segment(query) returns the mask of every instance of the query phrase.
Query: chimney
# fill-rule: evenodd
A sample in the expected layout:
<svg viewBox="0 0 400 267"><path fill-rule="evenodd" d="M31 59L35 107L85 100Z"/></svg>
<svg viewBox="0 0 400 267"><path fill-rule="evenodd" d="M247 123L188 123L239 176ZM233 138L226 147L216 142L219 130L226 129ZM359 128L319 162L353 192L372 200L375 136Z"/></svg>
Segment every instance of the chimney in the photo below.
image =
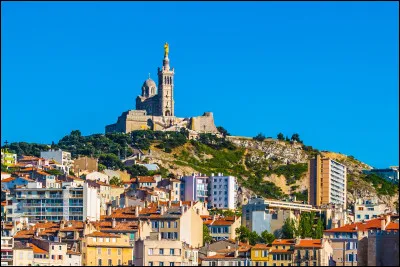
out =
<svg viewBox="0 0 400 267"><path fill-rule="evenodd" d="M112 228L114 229L116 226L116 222L115 218L112 218Z"/></svg>
<svg viewBox="0 0 400 267"><path fill-rule="evenodd" d="M179 201L179 206L182 206L182 201Z"/></svg>
<svg viewBox="0 0 400 267"><path fill-rule="evenodd" d="M139 206L136 206L135 209L135 216L139 216Z"/></svg>
<svg viewBox="0 0 400 267"><path fill-rule="evenodd" d="M386 229L386 221L384 216L383 220L382 218L380 222L381 222L381 229L382 231Z"/></svg>
<svg viewBox="0 0 400 267"><path fill-rule="evenodd" d="M185 209L184 211L184 206L180 206L181 214L185 214L184 213Z"/></svg>
<svg viewBox="0 0 400 267"><path fill-rule="evenodd" d="M300 238L298 237L296 237L295 242L296 245L299 245L300 243Z"/></svg>
<svg viewBox="0 0 400 267"><path fill-rule="evenodd" d="M169 199L168 204L168 208L172 207L171 206L171 201Z"/></svg>
<svg viewBox="0 0 400 267"><path fill-rule="evenodd" d="M112 212L112 208L113 207L109 206L107 208L107 216L111 216Z"/></svg>
<svg viewBox="0 0 400 267"><path fill-rule="evenodd" d="M161 207L160 208L160 215L164 215L164 206L163 206Z"/></svg>

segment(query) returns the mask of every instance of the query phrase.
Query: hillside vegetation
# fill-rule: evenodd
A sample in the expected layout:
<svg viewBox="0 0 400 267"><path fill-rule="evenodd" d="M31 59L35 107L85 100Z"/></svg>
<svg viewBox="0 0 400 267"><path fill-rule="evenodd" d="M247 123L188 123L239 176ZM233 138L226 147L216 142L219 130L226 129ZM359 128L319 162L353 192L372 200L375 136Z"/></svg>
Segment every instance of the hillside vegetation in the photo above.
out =
<svg viewBox="0 0 400 267"><path fill-rule="evenodd" d="M117 133L111 134L97 134L89 136L82 136L80 131L72 131L70 135L63 137L57 144L53 143L51 148L60 148L71 152L73 157L83 155L99 157L100 166L116 169L126 168L133 175L144 175L149 174L146 170L137 166L131 167L125 167L122 160L132 155L132 147L140 149L145 152L145 161L160 164L162 175L186 175L197 172L209 175L220 173L237 176L240 186L240 191L247 197L253 194L269 198L286 199L290 196L295 196L299 200L307 201L308 180L307 173L307 164L308 160L318 154L329 157L346 165L348 170L348 184L349 202L358 197L369 196L377 196L387 203L392 203L398 195L397 187L376 176L362 174L362 169L370 169L371 167L350 156L332 152L321 152L310 146L304 145L297 134L296 139L280 138L280 140L258 136L254 139L235 137L219 137L209 134L201 134L198 140L188 140L188 133L185 129L178 132L167 132L144 130L135 131L130 134ZM7 148L19 154L39 156L41 150L50 147L45 145L20 142L21 143L11 143Z"/></svg>

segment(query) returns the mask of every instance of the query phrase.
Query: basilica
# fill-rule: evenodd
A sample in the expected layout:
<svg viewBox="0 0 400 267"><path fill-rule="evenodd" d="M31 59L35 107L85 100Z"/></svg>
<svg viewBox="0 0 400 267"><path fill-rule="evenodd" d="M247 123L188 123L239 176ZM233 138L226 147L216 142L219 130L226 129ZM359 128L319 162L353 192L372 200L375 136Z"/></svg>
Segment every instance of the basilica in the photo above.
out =
<svg viewBox="0 0 400 267"><path fill-rule="evenodd" d="M180 118L175 116L174 107L174 68L170 68L169 53L169 46L167 42L164 46L164 56L162 68L158 68L158 87L152 79L148 78L143 84L141 90L141 95L136 97L136 109L123 112L118 118L116 123L105 126L105 133L116 132L121 132L128 133L135 130L142 130L146 129L168 131L176 131L182 128L186 128L192 133L219 133L214 123L213 114L210 112L206 112L201 116L186 118Z"/></svg>

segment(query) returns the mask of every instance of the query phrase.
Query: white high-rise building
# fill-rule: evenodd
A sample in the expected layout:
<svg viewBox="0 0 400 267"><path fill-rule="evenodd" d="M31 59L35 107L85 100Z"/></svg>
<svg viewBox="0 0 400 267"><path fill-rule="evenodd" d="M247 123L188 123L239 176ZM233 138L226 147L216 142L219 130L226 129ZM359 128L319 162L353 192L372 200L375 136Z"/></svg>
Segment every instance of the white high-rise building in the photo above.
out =
<svg viewBox="0 0 400 267"><path fill-rule="evenodd" d="M210 206L221 209L236 209L237 197L237 190L238 186L236 177L232 176L224 176L219 172L217 176L211 175L209 180L210 184L209 196Z"/></svg>
<svg viewBox="0 0 400 267"><path fill-rule="evenodd" d="M68 174L70 169L72 170L73 166L73 161L71 157L71 153L70 152L62 151L61 149L57 150L50 149L49 151L41 151L41 158L43 158L47 160L52 160L56 161L56 165L61 165L62 168L61 168L63 172Z"/></svg>
<svg viewBox="0 0 400 267"><path fill-rule="evenodd" d="M181 194L181 198L185 200L186 201L193 201L208 202L208 189L209 177L204 175L199 174L194 174L190 176L184 176L183 179L183 185L184 190Z"/></svg>

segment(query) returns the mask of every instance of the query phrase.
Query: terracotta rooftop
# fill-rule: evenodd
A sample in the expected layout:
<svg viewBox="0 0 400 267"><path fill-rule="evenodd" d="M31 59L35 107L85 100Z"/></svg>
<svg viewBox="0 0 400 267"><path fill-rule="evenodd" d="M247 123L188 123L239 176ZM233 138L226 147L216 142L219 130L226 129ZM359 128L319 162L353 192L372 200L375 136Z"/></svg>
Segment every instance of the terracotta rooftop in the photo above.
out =
<svg viewBox="0 0 400 267"><path fill-rule="evenodd" d="M138 176L137 179L138 177L138 182L141 183L154 183L156 182L154 178L155 177L149 176Z"/></svg>
<svg viewBox="0 0 400 267"><path fill-rule="evenodd" d="M134 221L128 222L116 222L116 224L114 228L112 226L112 222L110 221L101 221L97 222L93 222L93 224L94 226L99 228L101 232L102 231L106 232L121 231L137 231L138 227L138 222Z"/></svg>
<svg viewBox="0 0 400 267"><path fill-rule="evenodd" d="M264 244L257 244L253 246L252 249L259 249L263 250L266 249L270 249L271 247L270 245Z"/></svg>
<svg viewBox="0 0 400 267"><path fill-rule="evenodd" d="M322 248L322 243L320 239L301 239L299 244L295 245L295 248Z"/></svg>
<svg viewBox="0 0 400 267"><path fill-rule="evenodd" d="M341 227L325 230L324 232L328 233L343 232L354 232L354 233L358 231L366 231L374 229L381 229L381 220L385 220L385 218L377 218L363 222L359 222L345 225ZM386 228L386 230L399 230L399 225L398 223L390 222Z"/></svg>
<svg viewBox="0 0 400 267"><path fill-rule="evenodd" d="M1 183L6 183L11 182L17 179L14 177L11 177L1 180Z"/></svg>
<svg viewBox="0 0 400 267"><path fill-rule="evenodd" d="M272 243L272 245L294 245L295 243L295 239L275 239Z"/></svg>
<svg viewBox="0 0 400 267"><path fill-rule="evenodd" d="M38 254L48 254L49 252L40 248L33 244L30 244L31 248L32 246L33 252L33 253Z"/></svg>

